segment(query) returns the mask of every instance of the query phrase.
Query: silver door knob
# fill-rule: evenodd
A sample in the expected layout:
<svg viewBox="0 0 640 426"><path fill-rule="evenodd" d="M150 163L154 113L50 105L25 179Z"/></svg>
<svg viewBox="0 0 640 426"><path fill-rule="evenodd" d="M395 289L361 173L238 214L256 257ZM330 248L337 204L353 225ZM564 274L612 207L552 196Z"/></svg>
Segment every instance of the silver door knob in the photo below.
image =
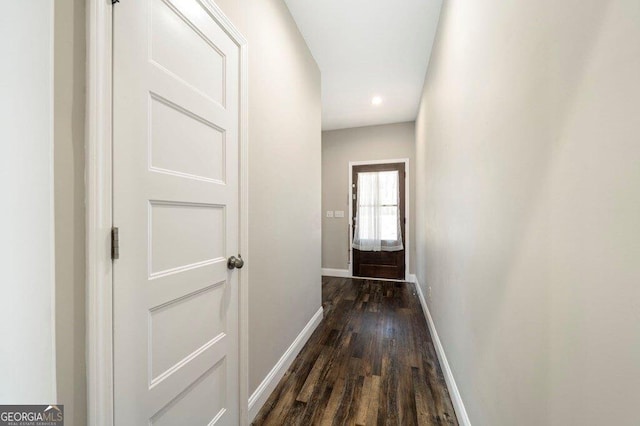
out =
<svg viewBox="0 0 640 426"><path fill-rule="evenodd" d="M233 268L241 269L244 265L244 261L239 254L237 259L234 255L229 258L227 263L228 269L235 269Z"/></svg>

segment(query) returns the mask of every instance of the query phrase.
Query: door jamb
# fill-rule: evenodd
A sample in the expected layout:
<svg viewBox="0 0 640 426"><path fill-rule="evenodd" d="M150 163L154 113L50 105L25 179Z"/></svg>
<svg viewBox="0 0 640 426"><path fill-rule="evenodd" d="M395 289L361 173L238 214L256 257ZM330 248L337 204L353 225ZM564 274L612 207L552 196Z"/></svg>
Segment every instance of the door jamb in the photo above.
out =
<svg viewBox="0 0 640 426"><path fill-rule="evenodd" d="M114 426L113 339L112 329L113 321L113 281L110 239L112 224L112 15L112 0L96 0L88 2L86 139L85 150L86 173L85 178L86 214L86 303L87 424L94 426ZM239 271L239 385L240 424L248 424L248 280L249 270L248 233L248 42L212 0L198 0L226 32L239 48L240 57L239 138L239 210L240 216L239 243L240 251L247 262L246 267Z"/></svg>
<svg viewBox="0 0 640 426"><path fill-rule="evenodd" d="M349 219L348 223L349 237L349 251L348 268L349 276L353 278L353 246L353 200L352 196L353 180L353 167L363 165L387 164L398 163L404 163L406 175L405 180L405 216L406 220L405 229L405 281L409 281L410 261L410 232L411 228L410 213L410 179L409 158L401 159L378 160L358 161L350 161L348 166L349 180L348 195L349 193Z"/></svg>

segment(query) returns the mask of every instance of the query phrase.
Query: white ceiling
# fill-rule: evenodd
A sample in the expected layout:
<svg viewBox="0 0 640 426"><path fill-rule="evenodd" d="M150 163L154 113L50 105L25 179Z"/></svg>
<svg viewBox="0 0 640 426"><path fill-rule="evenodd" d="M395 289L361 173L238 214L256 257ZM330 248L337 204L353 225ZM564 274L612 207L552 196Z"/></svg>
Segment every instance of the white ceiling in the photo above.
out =
<svg viewBox="0 0 640 426"><path fill-rule="evenodd" d="M415 120L440 10L442 0L285 0L312 53L320 68L322 76L322 125L324 130L409 121ZM384 102L378 106L373 106L371 101L374 96L380 96Z"/></svg>

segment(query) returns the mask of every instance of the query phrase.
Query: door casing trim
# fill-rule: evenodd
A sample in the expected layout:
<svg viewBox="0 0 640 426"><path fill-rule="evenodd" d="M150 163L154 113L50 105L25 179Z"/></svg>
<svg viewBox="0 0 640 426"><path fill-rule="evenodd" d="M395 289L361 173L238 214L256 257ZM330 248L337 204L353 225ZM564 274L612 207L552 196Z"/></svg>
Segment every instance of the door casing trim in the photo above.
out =
<svg viewBox="0 0 640 426"><path fill-rule="evenodd" d="M349 180L348 192L349 196L349 219L348 223L349 237L349 246L348 251L349 255L348 264L348 270L349 276L353 276L353 228L353 204L352 199L353 177L353 166L382 164L404 163L406 175L405 182L405 215L406 219L405 230L405 281L408 281L410 268L410 260L411 240L410 236L411 228L411 218L410 213L411 209L410 196L410 179L409 158L403 158L401 159L378 160L358 161L350 161L348 166Z"/></svg>
<svg viewBox="0 0 640 426"><path fill-rule="evenodd" d="M87 88L85 160L86 233L86 301L87 423L92 426L114 426L113 339L112 327L113 323L113 279L110 240L112 217L112 41L113 7L110 0L96 0L88 2L87 65ZM239 272L239 410L241 424L248 424L248 284L250 265L248 245L248 42L212 0L197 0L220 25L239 48L240 57L239 140L239 211L240 215L239 246L247 265Z"/></svg>

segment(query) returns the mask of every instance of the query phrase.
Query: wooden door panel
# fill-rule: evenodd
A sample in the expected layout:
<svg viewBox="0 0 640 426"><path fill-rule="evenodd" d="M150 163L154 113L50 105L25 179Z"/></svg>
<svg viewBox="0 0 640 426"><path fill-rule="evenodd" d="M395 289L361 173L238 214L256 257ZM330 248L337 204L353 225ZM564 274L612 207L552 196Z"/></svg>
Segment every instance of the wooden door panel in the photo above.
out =
<svg viewBox="0 0 640 426"><path fill-rule="evenodd" d="M352 170L353 194L357 195L357 180L358 173L371 172L394 171L398 171L399 175L399 201L401 224L401 232L404 249L399 251L383 251L375 252L353 249L353 275L364 277L396 279L405 279L405 260L406 240L405 229L406 225L405 220L405 206L406 202L405 191L406 179L404 163L390 163L386 164L379 164L354 166ZM355 196L352 199L352 204L353 218L351 218L353 232L355 232L355 219L357 216L358 202Z"/></svg>

